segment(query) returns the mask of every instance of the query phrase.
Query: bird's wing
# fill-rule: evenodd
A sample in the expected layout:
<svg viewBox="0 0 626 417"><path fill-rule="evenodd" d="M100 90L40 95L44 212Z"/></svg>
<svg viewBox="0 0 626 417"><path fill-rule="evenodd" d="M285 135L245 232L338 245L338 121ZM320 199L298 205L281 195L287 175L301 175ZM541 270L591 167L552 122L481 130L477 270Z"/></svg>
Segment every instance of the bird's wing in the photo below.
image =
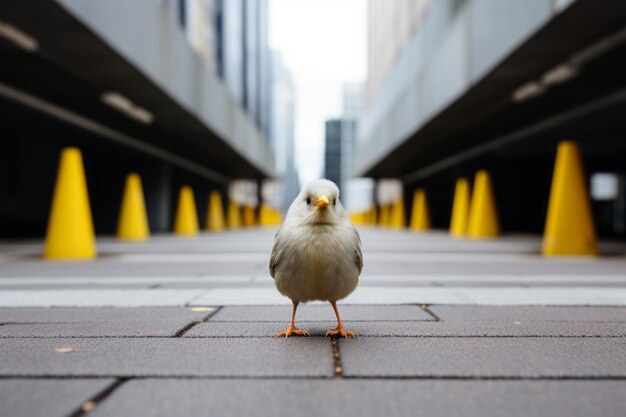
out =
<svg viewBox="0 0 626 417"><path fill-rule="evenodd" d="M355 262L359 270L359 274L361 273L363 266L363 257L361 247L361 243L360 236L357 230L353 227L354 232L356 236L356 241L355 258Z"/></svg>
<svg viewBox="0 0 626 417"><path fill-rule="evenodd" d="M269 265L270 275L274 278L275 271L278 264L281 252L281 248L280 229L276 233L274 244L273 246Z"/></svg>

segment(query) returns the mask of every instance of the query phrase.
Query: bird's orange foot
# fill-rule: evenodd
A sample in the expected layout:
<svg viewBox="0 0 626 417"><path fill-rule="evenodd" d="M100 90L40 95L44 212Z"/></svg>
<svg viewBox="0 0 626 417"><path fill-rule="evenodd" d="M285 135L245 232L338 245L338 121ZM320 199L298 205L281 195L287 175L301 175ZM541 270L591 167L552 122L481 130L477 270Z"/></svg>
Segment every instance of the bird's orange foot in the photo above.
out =
<svg viewBox="0 0 626 417"><path fill-rule="evenodd" d="M279 332L276 337L288 337L293 335L300 336L310 336L309 332L306 330L300 330L298 329L294 326L289 326L289 328L285 331Z"/></svg>
<svg viewBox="0 0 626 417"><path fill-rule="evenodd" d="M339 335L342 337L349 338L347 337L355 338L356 336L354 332L349 331L345 331L344 327L342 326L337 326L335 329L327 331L326 336L335 336Z"/></svg>

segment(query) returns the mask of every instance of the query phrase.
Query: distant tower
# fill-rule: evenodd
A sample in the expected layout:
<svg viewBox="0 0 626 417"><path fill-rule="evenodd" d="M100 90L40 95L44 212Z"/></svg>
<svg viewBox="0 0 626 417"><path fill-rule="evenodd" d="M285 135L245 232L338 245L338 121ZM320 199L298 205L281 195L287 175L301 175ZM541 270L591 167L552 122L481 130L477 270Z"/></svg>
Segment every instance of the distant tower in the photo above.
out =
<svg viewBox="0 0 626 417"><path fill-rule="evenodd" d="M357 135L358 119L361 107L362 95L362 84L345 84L343 91L343 114L341 118L328 120L326 121L325 138L325 163L324 176L338 185L341 191L342 201L346 202L348 198L348 191L347 182L352 176L352 160L354 153L355 143Z"/></svg>

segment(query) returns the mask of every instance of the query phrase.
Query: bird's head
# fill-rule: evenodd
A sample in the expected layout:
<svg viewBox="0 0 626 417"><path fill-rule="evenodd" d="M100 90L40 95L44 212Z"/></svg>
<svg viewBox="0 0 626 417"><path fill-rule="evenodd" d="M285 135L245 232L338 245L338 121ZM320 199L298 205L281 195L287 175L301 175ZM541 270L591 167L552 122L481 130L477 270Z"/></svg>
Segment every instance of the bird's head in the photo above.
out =
<svg viewBox="0 0 626 417"><path fill-rule="evenodd" d="M339 190L336 184L331 181L323 179L311 182L304 187L291 205L287 215L287 219L301 224L320 225L331 225L341 223L347 217L339 199Z"/></svg>

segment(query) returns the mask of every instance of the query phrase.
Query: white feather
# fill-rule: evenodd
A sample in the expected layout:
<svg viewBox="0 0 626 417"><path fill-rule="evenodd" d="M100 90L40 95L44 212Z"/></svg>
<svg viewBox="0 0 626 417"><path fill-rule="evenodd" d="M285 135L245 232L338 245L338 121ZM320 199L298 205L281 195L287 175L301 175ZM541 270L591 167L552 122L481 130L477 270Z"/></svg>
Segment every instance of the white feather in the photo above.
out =
<svg viewBox="0 0 626 417"><path fill-rule="evenodd" d="M335 301L345 298L356 288L362 267L361 243L358 233L350 221L339 199L339 190L333 182L326 180L317 180L305 186L289 208L285 221L276 235L270 263L270 271L275 280L276 287L281 293L294 301L303 302L312 300ZM321 194L327 196L331 202L329 206L324 208L315 206L314 203Z"/></svg>

